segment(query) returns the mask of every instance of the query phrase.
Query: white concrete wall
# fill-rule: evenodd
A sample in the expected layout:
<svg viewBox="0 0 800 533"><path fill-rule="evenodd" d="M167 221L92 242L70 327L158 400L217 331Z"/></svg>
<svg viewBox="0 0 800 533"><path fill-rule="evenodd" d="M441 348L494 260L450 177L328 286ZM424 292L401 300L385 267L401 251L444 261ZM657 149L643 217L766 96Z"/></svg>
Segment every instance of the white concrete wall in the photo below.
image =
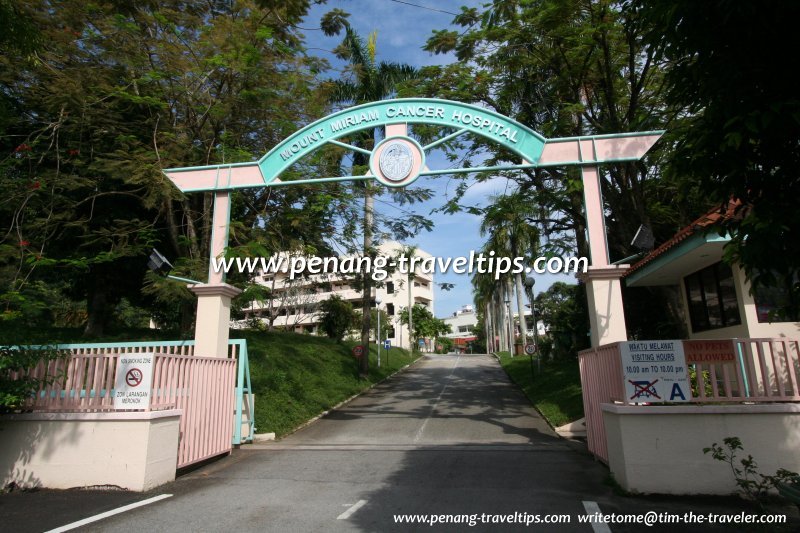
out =
<svg viewBox="0 0 800 533"><path fill-rule="evenodd" d="M624 489L635 492L661 494L729 494L738 492L729 465L703 453L703 449L715 443L722 445L725 437L740 437L744 448L739 457L754 456L760 473L772 475L781 467L798 473L800 465L800 404L715 405L661 406L629 406L602 404L603 418L607 436L609 467L616 480Z"/></svg>
<svg viewBox="0 0 800 533"><path fill-rule="evenodd" d="M750 284L747 282L744 270L737 266L734 271L740 307L740 314L743 320L748 325L748 336L752 338L774 338L781 337L800 338L800 323L794 322L784 322L760 323L758 320L757 308L753 296L750 292Z"/></svg>
<svg viewBox="0 0 800 533"><path fill-rule="evenodd" d="M177 464L180 409L151 412L75 413L37 413L0 416L0 432L2 439L0 450L0 486L4 487L11 483L27 488L38 487L63 489L101 485L112 485L135 491L145 491L174 480Z"/></svg>

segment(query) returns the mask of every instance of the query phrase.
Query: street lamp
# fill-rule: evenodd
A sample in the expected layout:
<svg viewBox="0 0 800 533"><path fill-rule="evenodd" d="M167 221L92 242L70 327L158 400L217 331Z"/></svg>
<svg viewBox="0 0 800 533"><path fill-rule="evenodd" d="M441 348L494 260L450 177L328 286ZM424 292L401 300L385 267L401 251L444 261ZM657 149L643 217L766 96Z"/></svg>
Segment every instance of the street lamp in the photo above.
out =
<svg viewBox="0 0 800 533"><path fill-rule="evenodd" d="M508 348L509 346L510 357L514 358L515 344L515 330L513 312L511 306L511 302L510 298L504 299L504 301L508 318Z"/></svg>
<svg viewBox="0 0 800 533"><path fill-rule="evenodd" d="M381 350L381 340L380 317L380 308L381 300L376 297L375 299L377 319L377 345L378 343L377 350L377 367L380 368L380 364L381 360L380 358Z"/></svg>
<svg viewBox="0 0 800 533"><path fill-rule="evenodd" d="M402 329L401 316L397 312L395 322L394 320L395 326L395 333L394 337L398 344L398 347L402 349L402 332L401 327Z"/></svg>
<svg viewBox="0 0 800 533"><path fill-rule="evenodd" d="M525 280L524 284L525 284L527 296L528 297L533 319L533 342L537 356L537 368L540 373L541 354L538 354L538 325L536 315L535 305L533 293L533 288L535 284L535 280L532 276L528 276ZM532 368L532 355L531 357L531 370Z"/></svg>

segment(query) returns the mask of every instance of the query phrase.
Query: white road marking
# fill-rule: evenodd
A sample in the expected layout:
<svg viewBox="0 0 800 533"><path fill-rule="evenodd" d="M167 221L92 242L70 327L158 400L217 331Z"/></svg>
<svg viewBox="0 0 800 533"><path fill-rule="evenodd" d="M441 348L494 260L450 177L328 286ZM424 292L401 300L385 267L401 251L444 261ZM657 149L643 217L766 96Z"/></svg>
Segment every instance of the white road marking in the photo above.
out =
<svg viewBox="0 0 800 533"><path fill-rule="evenodd" d="M45 533L58 533L72 530L85 525L102 520L109 517L162 500L173 496L170 494L163 494L158 496L137 502L102 513L53 529Z"/></svg>
<svg viewBox="0 0 800 533"><path fill-rule="evenodd" d="M582 501L583 505L588 515L593 515L596 513L602 514L598 504L593 501ZM608 524L599 522L590 522L591 527L595 533L611 533L611 530Z"/></svg>
<svg viewBox="0 0 800 533"><path fill-rule="evenodd" d="M444 393L449 385L449 382L455 370L459 363L460 359L460 353L457 357L453 367L447 379L448 381L440 392L429 412L427 417L418 431L415 436L413 442L416 443L419 441L431 416L435 410Z"/></svg>
<svg viewBox="0 0 800 533"><path fill-rule="evenodd" d="M346 520L367 503L367 500L359 500L358 502L352 505L352 506L337 517L337 520Z"/></svg>

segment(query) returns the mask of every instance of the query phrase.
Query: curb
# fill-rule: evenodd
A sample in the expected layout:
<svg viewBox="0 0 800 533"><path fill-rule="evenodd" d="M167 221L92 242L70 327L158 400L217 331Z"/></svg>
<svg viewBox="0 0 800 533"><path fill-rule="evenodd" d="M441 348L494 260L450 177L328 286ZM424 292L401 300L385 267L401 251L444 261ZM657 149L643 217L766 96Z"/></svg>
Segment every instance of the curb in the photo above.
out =
<svg viewBox="0 0 800 533"><path fill-rule="evenodd" d="M528 395L522 386L513 380L501 363L500 358L496 353L491 355L495 358L508 379L523 395L528 401L531 406L554 432L558 437L567 440L572 440L558 433L557 429L543 414Z"/></svg>

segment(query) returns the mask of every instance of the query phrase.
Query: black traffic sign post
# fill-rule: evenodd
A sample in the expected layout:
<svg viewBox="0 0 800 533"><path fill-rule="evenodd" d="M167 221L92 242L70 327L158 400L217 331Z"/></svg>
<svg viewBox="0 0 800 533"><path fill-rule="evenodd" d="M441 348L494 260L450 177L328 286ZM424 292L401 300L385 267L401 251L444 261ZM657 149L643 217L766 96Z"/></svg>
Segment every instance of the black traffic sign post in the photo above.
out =
<svg viewBox="0 0 800 533"><path fill-rule="evenodd" d="M527 343L524 347L525 353L529 355L530 370L531 378L531 382L535 381L534 380L533 355L537 352L538 348L537 344L533 343Z"/></svg>

